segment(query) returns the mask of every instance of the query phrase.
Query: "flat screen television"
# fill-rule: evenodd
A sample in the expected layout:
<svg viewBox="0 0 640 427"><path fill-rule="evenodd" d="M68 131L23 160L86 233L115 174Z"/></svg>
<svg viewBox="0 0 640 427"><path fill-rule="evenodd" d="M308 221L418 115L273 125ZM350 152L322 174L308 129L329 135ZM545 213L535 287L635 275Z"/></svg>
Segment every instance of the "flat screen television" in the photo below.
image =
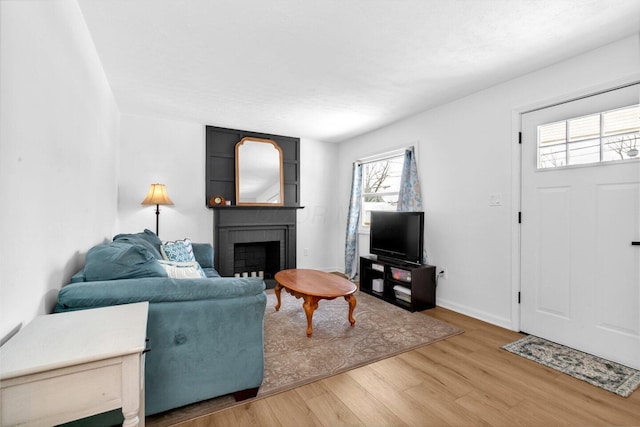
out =
<svg viewBox="0 0 640 427"><path fill-rule="evenodd" d="M370 234L370 253L378 256L384 259L396 260L418 264L422 263L424 234L424 212L371 211Z"/></svg>

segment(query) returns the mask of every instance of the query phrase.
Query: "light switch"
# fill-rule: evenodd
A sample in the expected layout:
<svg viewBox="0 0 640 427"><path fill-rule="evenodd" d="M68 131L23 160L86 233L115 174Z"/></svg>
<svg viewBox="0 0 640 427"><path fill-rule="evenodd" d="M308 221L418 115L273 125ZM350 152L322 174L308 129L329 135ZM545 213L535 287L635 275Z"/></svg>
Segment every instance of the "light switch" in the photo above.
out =
<svg viewBox="0 0 640 427"><path fill-rule="evenodd" d="M502 198L501 194L497 193L495 194L490 194L489 197L489 206L501 206L502 204Z"/></svg>

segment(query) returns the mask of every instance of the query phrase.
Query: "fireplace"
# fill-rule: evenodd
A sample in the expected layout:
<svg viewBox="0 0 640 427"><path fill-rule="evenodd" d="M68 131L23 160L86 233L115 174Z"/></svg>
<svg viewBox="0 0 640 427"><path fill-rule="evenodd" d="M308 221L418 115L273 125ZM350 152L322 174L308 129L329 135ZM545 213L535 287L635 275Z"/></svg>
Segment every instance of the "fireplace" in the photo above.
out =
<svg viewBox="0 0 640 427"><path fill-rule="evenodd" d="M233 206L215 208L214 228L215 262L216 269L224 277L231 277L237 274L242 276L244 272L248 276L262 272L268 288L272 288L276 285L273 277L278 271L296 267L296 208L256 207L244 207Z"/></svg>
<svg viewBox="0 0 640 427"><path fill-rule="evenodd" d="M241 276L260 277L266 279L273 279L274 275L281 269L282 261L280 255L282 242L278 241L270 241L268 242L261 242L239 243L234 243L234 276Z"/></svg>

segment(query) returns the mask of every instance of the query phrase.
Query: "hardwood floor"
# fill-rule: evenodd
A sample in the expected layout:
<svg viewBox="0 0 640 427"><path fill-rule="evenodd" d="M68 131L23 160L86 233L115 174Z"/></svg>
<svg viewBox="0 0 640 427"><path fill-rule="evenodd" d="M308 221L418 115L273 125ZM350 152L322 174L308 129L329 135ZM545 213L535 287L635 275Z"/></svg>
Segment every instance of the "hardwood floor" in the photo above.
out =
<svg viewBox="0 0 640 427"><path fill-rule="evenodd" d="M640 426L640 390L636 390L630 397L624 398L502 350L501 346L520 338L520 334L439 307L423 313L463 328L465 333L430 345L285 392L180 424L184 426L359 426L553 426L557 425L576 426Z"/></svg>

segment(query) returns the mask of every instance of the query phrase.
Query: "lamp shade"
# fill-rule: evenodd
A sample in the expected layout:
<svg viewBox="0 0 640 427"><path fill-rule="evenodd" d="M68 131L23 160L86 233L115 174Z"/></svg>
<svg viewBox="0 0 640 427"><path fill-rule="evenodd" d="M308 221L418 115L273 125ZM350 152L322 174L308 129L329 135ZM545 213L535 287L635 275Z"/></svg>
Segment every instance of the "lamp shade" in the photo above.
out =
<svg viewBox="0 0 640 427"><path fill-rule="evenodd" d="M145 198L141 203L143 205L172 205L174 204L167 194L166 188L165 184L151 184L148 194Z"/></svg>

